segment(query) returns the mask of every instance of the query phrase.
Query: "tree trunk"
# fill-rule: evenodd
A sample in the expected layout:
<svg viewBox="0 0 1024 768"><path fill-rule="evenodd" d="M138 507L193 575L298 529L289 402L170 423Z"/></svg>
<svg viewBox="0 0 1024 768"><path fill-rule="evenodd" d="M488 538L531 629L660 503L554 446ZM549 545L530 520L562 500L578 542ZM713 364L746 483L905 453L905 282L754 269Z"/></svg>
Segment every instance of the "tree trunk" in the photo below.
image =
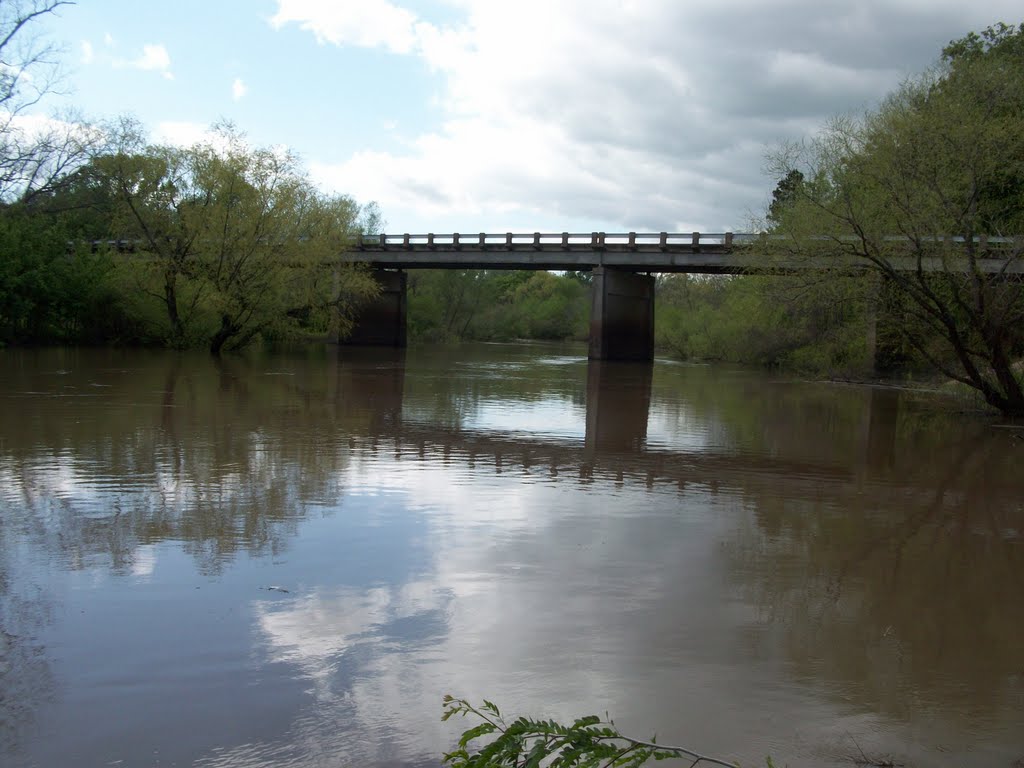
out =
<svg viewBox="0 0 1024 768"><path fill-rule="evenodd" d="M176 284L176 273L169 271L164 275L164 286L165 304L171 331L171 345L176 348L184 346L184 328L177 305Z"/></svg>
<svg viewBox="0 0 1024 768"><path fill-rule="evenodd" d="M221 314L221 326L211 339L210 348L211 355L216 356L220 355L226 342L232 338L239 331L229 316Z"/></svg>

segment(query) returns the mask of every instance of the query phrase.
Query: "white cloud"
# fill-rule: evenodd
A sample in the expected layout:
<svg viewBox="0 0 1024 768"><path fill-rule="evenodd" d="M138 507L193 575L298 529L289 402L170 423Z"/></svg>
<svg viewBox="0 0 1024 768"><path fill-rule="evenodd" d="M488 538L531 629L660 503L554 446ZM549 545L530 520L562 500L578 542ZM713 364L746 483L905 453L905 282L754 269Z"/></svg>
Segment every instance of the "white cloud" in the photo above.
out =
<svg viewBox="0 0 1024 768"><path fill-rule="evenodd" d="M235 102L240 101L246 94L248 90L247 86L241 78L235 78L232 84L232 97Z"/></svg>
<svg viewBox="0 0 1024 768"><path fill-rule="evenodd" d="M297 23L301 29L312 32L319 43L330 43L336 45L354 45L366 47L383 47L397 53L411 53L416 43L416 16L410 11L394 5L386 0L335 0L327 2L320 0L279 0L277 13L271 19L272 25L278 28L290 23Z"/></svg>
<svg viewBox="0 0 1024 768"><path fill-rule="evenodd" d="M81 46L81 62L83 65L87 65L93 62L95 54L91 42L87 41L82 41Z"/></svg>
<svg viewBox="0 0 1024 768"><path fill-rule="evenodd" d="M115 60L115 66L131 68L146 71L154 71L160 73L164 78L170 80L174 78L170 68L170 57L165 46L161 44L144 44L141 55L132 60Z"/></svg>
<svg viewBox="0 0 1024 768"><path fill-rule="evenodd" d="M927 68L947 41L1016 11L1012 2L997 0L981 11L950 0L875 0L843 7L801 0L769 5L757 0L624 2L620 0L520 0L450 0L461 16L456 23L433 23L398 3L315 0L279 0L274 27L297 25L323 44L370 47L416 57L440 79L436 107L442 124L409 140L404 149L366 148L337 165L313 164L313 172L322 183L381 203L393 223L403 227L402 216L457 219L485 228L509 216L586 223L615 228L721 231L741 227L762 209L774 182L761 174L765 149L815 129L830 115L869 107L907 76Z"/></svg>
<svg viewBox="0 0 1024 768"><path fill-rule="evenodd" d="M207 124L185 121L166 121L158 124L153 133L154 140L158 143L182 147L188 147L195 144L209 141L212 135Z"/></svg>

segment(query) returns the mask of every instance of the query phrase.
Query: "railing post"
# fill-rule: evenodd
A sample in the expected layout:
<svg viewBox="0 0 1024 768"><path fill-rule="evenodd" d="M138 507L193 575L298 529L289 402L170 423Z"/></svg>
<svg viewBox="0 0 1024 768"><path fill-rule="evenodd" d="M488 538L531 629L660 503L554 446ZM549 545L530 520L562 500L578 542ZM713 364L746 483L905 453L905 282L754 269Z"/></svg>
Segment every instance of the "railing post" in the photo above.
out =
<svg viewBox="0 0 1024 768"><path fill-rule="evenodd" d="M636 250L636 232L628 232L628 246L630 250Z"/></svg>
<svg viewBox="0 0 1024 768"><path fill-rule="evenodd" d="M427 233L427 246L430 250L434 248L434 233Z"/></svg>
<svg viewBox="0 0 1024 768"><path fill-rule="evenodd" d="M699 252L700 248L700 232L692 232L691 239L691 247L694 252Z"/></svg>
<svg viewBox="0 0 1024 768"><path fill-rule="evenodd" d="M569 246L568 237L569 239L569 232L562 232L562 246L563 250L568 250Z"/></svg>
<svg viewBox="0 0 1024 768"><path fill-rule="evenodd" d="M378 236L378 246L385 247L387 243L387 235L381 232Z"/></svg>
<svg viewBox="0 0 1024 768"><path fill-rule="evenodd" d="M733 232L726 232L724 238L724 244L727 249L731 249L733 245Z"/></svg>
<svg viewBox="0 0 1024 768"><path fill-rule="evenodd" d="M512 244L513 235L511 232L507 232L506 235L505 244L507 249L511 250Z"/></svg>
<svg viewBox="0 0 1024 768"><path fill-rule="evenodd" d="M453 250L458 250L461 248L460 243L460 233L453 233L452 238L452 244Z"/></svg>
<svg viewBox="0 0 1024 768"><path fill-rule="evenodd" d="M667 232L660 232L659 242L660 248L663 251L667 250L668 246L667 239L668 235Z"/></svg>
<svg viewBox="0 0 1024 768"><path fill-rule="evenodd" d="M479 232L479 245L482 250L486 243L486 234L483 232Z"/></svg>
<svg viewBox="0 0 1024 768"><path fill-rule="evenodd" d="M541 250L540 237L540 232L534 232L534 236L533 243L535 250Z"/></svg>
<svg viewBox="0 0 1024 768"><path fill-rule="evenodd" d="M411 249L410 238L410 233L403 233L403 247L407 249Z"/></svg>

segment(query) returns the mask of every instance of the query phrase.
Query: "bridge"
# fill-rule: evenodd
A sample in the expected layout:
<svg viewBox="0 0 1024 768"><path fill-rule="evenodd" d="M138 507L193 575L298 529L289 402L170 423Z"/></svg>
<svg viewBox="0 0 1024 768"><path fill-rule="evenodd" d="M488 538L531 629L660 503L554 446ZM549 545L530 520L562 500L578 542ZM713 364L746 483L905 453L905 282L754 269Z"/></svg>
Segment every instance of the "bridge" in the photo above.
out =
<svg viewBox="0 0 1024 768"><path fill-rule="evenodd" d="M771 246L785 238L749 233L540 233L509 233L368 235L360 237L342 257L343 261L370 264L383 290L377 300L363 308L356 329L345 344L401 347L406 345L406 269L508 269L589 271L593 275L589 358L611 360L653 360L654 347L654 273L754 274L865 268L864 262L851 254L843 255L844 245L854 246L855 238L821 238L821 253L804 256L773 255ZM935 254L919 260L913 254L899 255L898 244L910 242L906 237L887 238L898 252L889 260L899 270L942 271L961 268L964 237L933 238ZM1024 276L1024 260L1019 259L1022 242L1016 238L979 236L972 241L980 255L976 266L984 273Z"/></svg>

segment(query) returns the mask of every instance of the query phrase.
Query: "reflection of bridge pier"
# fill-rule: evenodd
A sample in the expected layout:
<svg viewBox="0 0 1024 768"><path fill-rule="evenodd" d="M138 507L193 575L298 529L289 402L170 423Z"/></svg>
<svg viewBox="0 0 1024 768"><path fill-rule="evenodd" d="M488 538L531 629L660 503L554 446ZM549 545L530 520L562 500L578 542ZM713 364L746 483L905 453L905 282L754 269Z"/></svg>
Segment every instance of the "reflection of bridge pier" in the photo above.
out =
<svg viewBox="0 0 1024 768"><path fill-rule="evenodd" d="M585 452L591 457L599 452L613 452L638 453L645 447L652 385L653 364L644 362L625 362L591 359L588 364L586 410Z"/></svg>
<svg viewBox="0 0 1024 768"><path fill-rule="evenodd" d="M876 387L871 390L868 404L865 411L861 429L861 442L863 454L862 465L872 476L886 476L891 473L896 464L896 448L900 393L896 390Z"/></svg>
<svg viewBox="0 0 1024 768"><path fill-rule="evenodd" d="M349 414L365 416L367 427L372 431L396 428L401 424L406 366L406 352L404 348L368 347L364 348L336 348L339 359L338 364L332 367L334 380L332 389L335 403Z"/></svg>

